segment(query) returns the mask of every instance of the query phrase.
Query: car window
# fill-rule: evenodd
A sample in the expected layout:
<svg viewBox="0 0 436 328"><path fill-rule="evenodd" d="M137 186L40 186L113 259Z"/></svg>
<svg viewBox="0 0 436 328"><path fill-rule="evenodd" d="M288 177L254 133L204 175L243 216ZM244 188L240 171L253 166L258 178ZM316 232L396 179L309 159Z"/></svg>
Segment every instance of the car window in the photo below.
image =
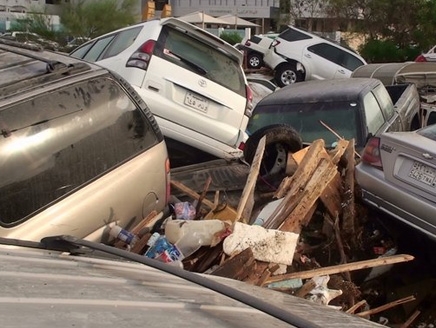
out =
<svg viewBox="0 0 436 328"><path fill-rule="evenodd" d="M436 124L433 123L432 125L429 125L419 130L417 130L417 133L425 137L436 141Z"/></svg>
<svg viewBox="0 0 436 328"><path fill-rule="evenodd" d="M83 59L88 61L93 62L97 61L103 52L109 44L114 38L115 34L108 36L100 39L95 42L92 47L84 56Z"/></svg>
<svg viewBox="0 0 436 328"><path fill-rule="evenodd" d="M119 32L113 41L107 49L102 55L99 60L111 57L117 55L131 45L135 40L137 36L143 28L141 25L136 27Z"/></svg>
<svg viewBox="0 0 436 328"><path fill-rule="evenodd" d="M78 83L44 95L14 105L1 111L0 116L0 127L6 134L0 137L0 154L3 178L0 182L0 225L12 225L24 220L29 215L41 209L72 191L79 188L131 158L147 150L158 142L158 138L145 115L131 100L121 87L110 78L97 78L89 81Z"/></svg>
<svg viewBox="0 0 436 328"><path fill-rule="evenodd" d="M343 102L327 102L305 103L292 103L273 105L263 105L260 103L256 106L252 117L249 122L247 129L250 134L262 127L273 124L284 123L289 124L299 132L304 142L312 142L317 139L323 139L328 147L333 147L338 138L323 126L320 121L326 124L342 137L348 140L353 138L357 140L360 134L358 120L359 103L345 101Z"/></svg>
<svg viewBox="0 0 436 328"><path fill-rule="evenodd" d="M373 92L386 119L387 120L389 120L395 113L395 112L391 98L386 88L381 85L379 85L373 89Z"/></svg>
<svg viewBox="0 0 436 328"><path fill-rule="evenodd" d="M308 51L309 51L330 61L339 65L341 65L343 56L343 51L340 49L336 47L326 43L320 43L308 47Z"/></svg>
<svg viewBox="0 0 436 328"><path fill-rule="evenodd" d="M71 51L70 56L77 58L81 58L82 59L93 45L94 43L95 42L90 42L76 49L72 52Z"/></svg>
<svg viewBox="0 0 436 328"><path fill-rule="evenodd" d="M365 115L368 132L375 135L382 126L384 124L385 120L382 113L379 105L374 95L370 92L363 99L365 111Z"/></svg>
<svg viewBox="0 0 436 328"><path fill-rule="evenodd" d="M352 54L344 51L342 53L342 60L340 64L342 66L351 71L353 71L357 68L363 65L365 65L364 64L361 59L360 59Z"/></svg>
<svg viewBox="0 0 436 328"><path fill-rule="evenodd" d="M237 61L231 58L217 48L214 48L188 35L174 29L168 27L164 27L157 44L155 48L155 55L159 56L173 63L198 74L215 82L245 97L245 86L244 75L241 67Z"/></svg>
<svg viewBox="0 0 436 328"><path fill-rule="evenodd" d="M306 34L300 32L291 28L289 28L280 33L278 37L290 42L295 41L305 40L308 39L312 39L312 37Z"/></svg>

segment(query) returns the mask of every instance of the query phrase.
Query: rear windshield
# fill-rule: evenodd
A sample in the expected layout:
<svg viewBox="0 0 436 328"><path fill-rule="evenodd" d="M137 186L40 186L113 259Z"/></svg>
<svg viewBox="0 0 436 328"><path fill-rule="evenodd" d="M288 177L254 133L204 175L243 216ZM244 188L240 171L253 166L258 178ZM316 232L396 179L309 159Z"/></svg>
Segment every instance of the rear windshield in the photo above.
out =
<svg viewBox="0 0 436 328"><path fill-rule="evenodd" d="M108 78L97 78L92 80L75 84L13 105L0 111L0 161L2 176L0 183L0 225L8 227L26 219L29 215L42 209L46 206L90 182L128 160L154 146L160 141L156 135L151 125L142 112L117 83Z"/></svg>
<svg viewBox="0 0 436 328"><path fill-rule="evenodd" d="M155 50L155 54L173 63L198 74L227 88L244 97L246 92L245 87L244 75L238 61L231 58L219 48L215 48L204 43L200 40L194 38L186 34L168 27L164 27Z"/></svg>
<svg viewBox="0 0 436 328"><path fill-rule="evenodd" d="M323 126L321 121L343 138L349 140L353 137L357 141L360 134L358 122L358 104L354 102L330 102L328 103L298 103L282 105L258 105L255 109L252 117L249 122L247 129L249 134L251 134L260 128L269 125L283 123L290 125L299 132L304 143L310 143L317 139L324 139L326 147L334 147L338 139L335 134Z"/></svg>

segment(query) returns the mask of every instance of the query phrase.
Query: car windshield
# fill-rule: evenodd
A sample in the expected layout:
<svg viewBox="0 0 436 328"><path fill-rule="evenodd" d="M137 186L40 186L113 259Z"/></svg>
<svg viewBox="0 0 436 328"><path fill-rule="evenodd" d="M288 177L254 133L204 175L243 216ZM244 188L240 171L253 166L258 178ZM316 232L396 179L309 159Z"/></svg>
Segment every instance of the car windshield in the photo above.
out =
<svg viewBox="0 0 436 328"><path fill-rule="evenodd" d="M354 102L347 102L334 102L302 103L263 105L261 104L256 107L247 128L249 134L265 126L273 124L284 123L289 124L299 132L304 143L310 143L317 139L324 139L325 143L327 147L334 147L338 139L334 133L347 140L354 138L357 142L360 134L358 122L358 104ZM336 133L329 131L328 127Z"/></svg>
<svg viewBox="0 0 436 328"><path fill-rule="evenodd" d="M434 140L436 141L436 124L432 124L417 131L417 133L429 139Z"/></svg>

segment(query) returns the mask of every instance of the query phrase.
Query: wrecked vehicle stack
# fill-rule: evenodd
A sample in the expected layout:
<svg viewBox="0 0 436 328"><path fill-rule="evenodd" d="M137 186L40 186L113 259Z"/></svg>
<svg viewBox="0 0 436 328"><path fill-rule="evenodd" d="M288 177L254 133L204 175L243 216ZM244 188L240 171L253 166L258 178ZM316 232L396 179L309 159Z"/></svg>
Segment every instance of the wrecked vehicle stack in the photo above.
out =
<svg viewBox="0 0 436 328"><path fill-rule="evenodd" d="M271 206L255 209L253 199L260 196L254 195L253 180L257 179L256 165L262 157L256 156L251 167L237 208L221 203L216 191L213 202L207 197L210 178L202 191L195 191L173 179L172 186L188 195L196 211L186 212L185 218L175 213L167 219L170 225L186 229L195 222L197 226L208 225L217 220L225 222L220 229L209 231L209 243L201 245L199 240L204 240L205 230L191 231L191 251L186 257L171 248L181 240L160 249L160 254L153 254L156 260L181 266L188 271L230 278L251 284L302 297L365 318L374 320L379 313L403 303L414 301L413 295L382 306L373 308L363 297L363 293L353 275L355 271L413 260L413 256L405 254L393 254L388 246L370 258L355 258L365 246L361 238L365 235L363 219L359 214L359 203L355 200L354 177L355 156L354 141L340 140L334 150L326 150L324 141L320 139L297 153L287 155L291 174L284 179L275 194L263 195ZM142 238L140 249L136 248L138 254L144 254L154 243L146 244L152 235L160 234L162 238L166 236L165 223L159 222ZM315 254L323 247L328 248L330 259ZM119 240L114 246L125 249L127 245ZM135 228L137 233L144 226Z"/></svg>

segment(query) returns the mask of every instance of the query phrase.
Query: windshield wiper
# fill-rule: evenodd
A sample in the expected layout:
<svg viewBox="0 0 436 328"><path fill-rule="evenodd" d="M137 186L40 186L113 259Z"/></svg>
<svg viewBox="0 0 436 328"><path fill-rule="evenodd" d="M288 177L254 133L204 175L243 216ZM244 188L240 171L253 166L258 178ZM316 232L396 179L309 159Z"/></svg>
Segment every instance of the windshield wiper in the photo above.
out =
<svg viewBox="0 0 436 328"><path fill-rule="evenodd" d="M207 74L207 70L195 63L185 58L179 54L173 52L167 49L166 50L167 54L168 54L174 57L184 63L193 68L203 75L205 75Z"/></svg>

